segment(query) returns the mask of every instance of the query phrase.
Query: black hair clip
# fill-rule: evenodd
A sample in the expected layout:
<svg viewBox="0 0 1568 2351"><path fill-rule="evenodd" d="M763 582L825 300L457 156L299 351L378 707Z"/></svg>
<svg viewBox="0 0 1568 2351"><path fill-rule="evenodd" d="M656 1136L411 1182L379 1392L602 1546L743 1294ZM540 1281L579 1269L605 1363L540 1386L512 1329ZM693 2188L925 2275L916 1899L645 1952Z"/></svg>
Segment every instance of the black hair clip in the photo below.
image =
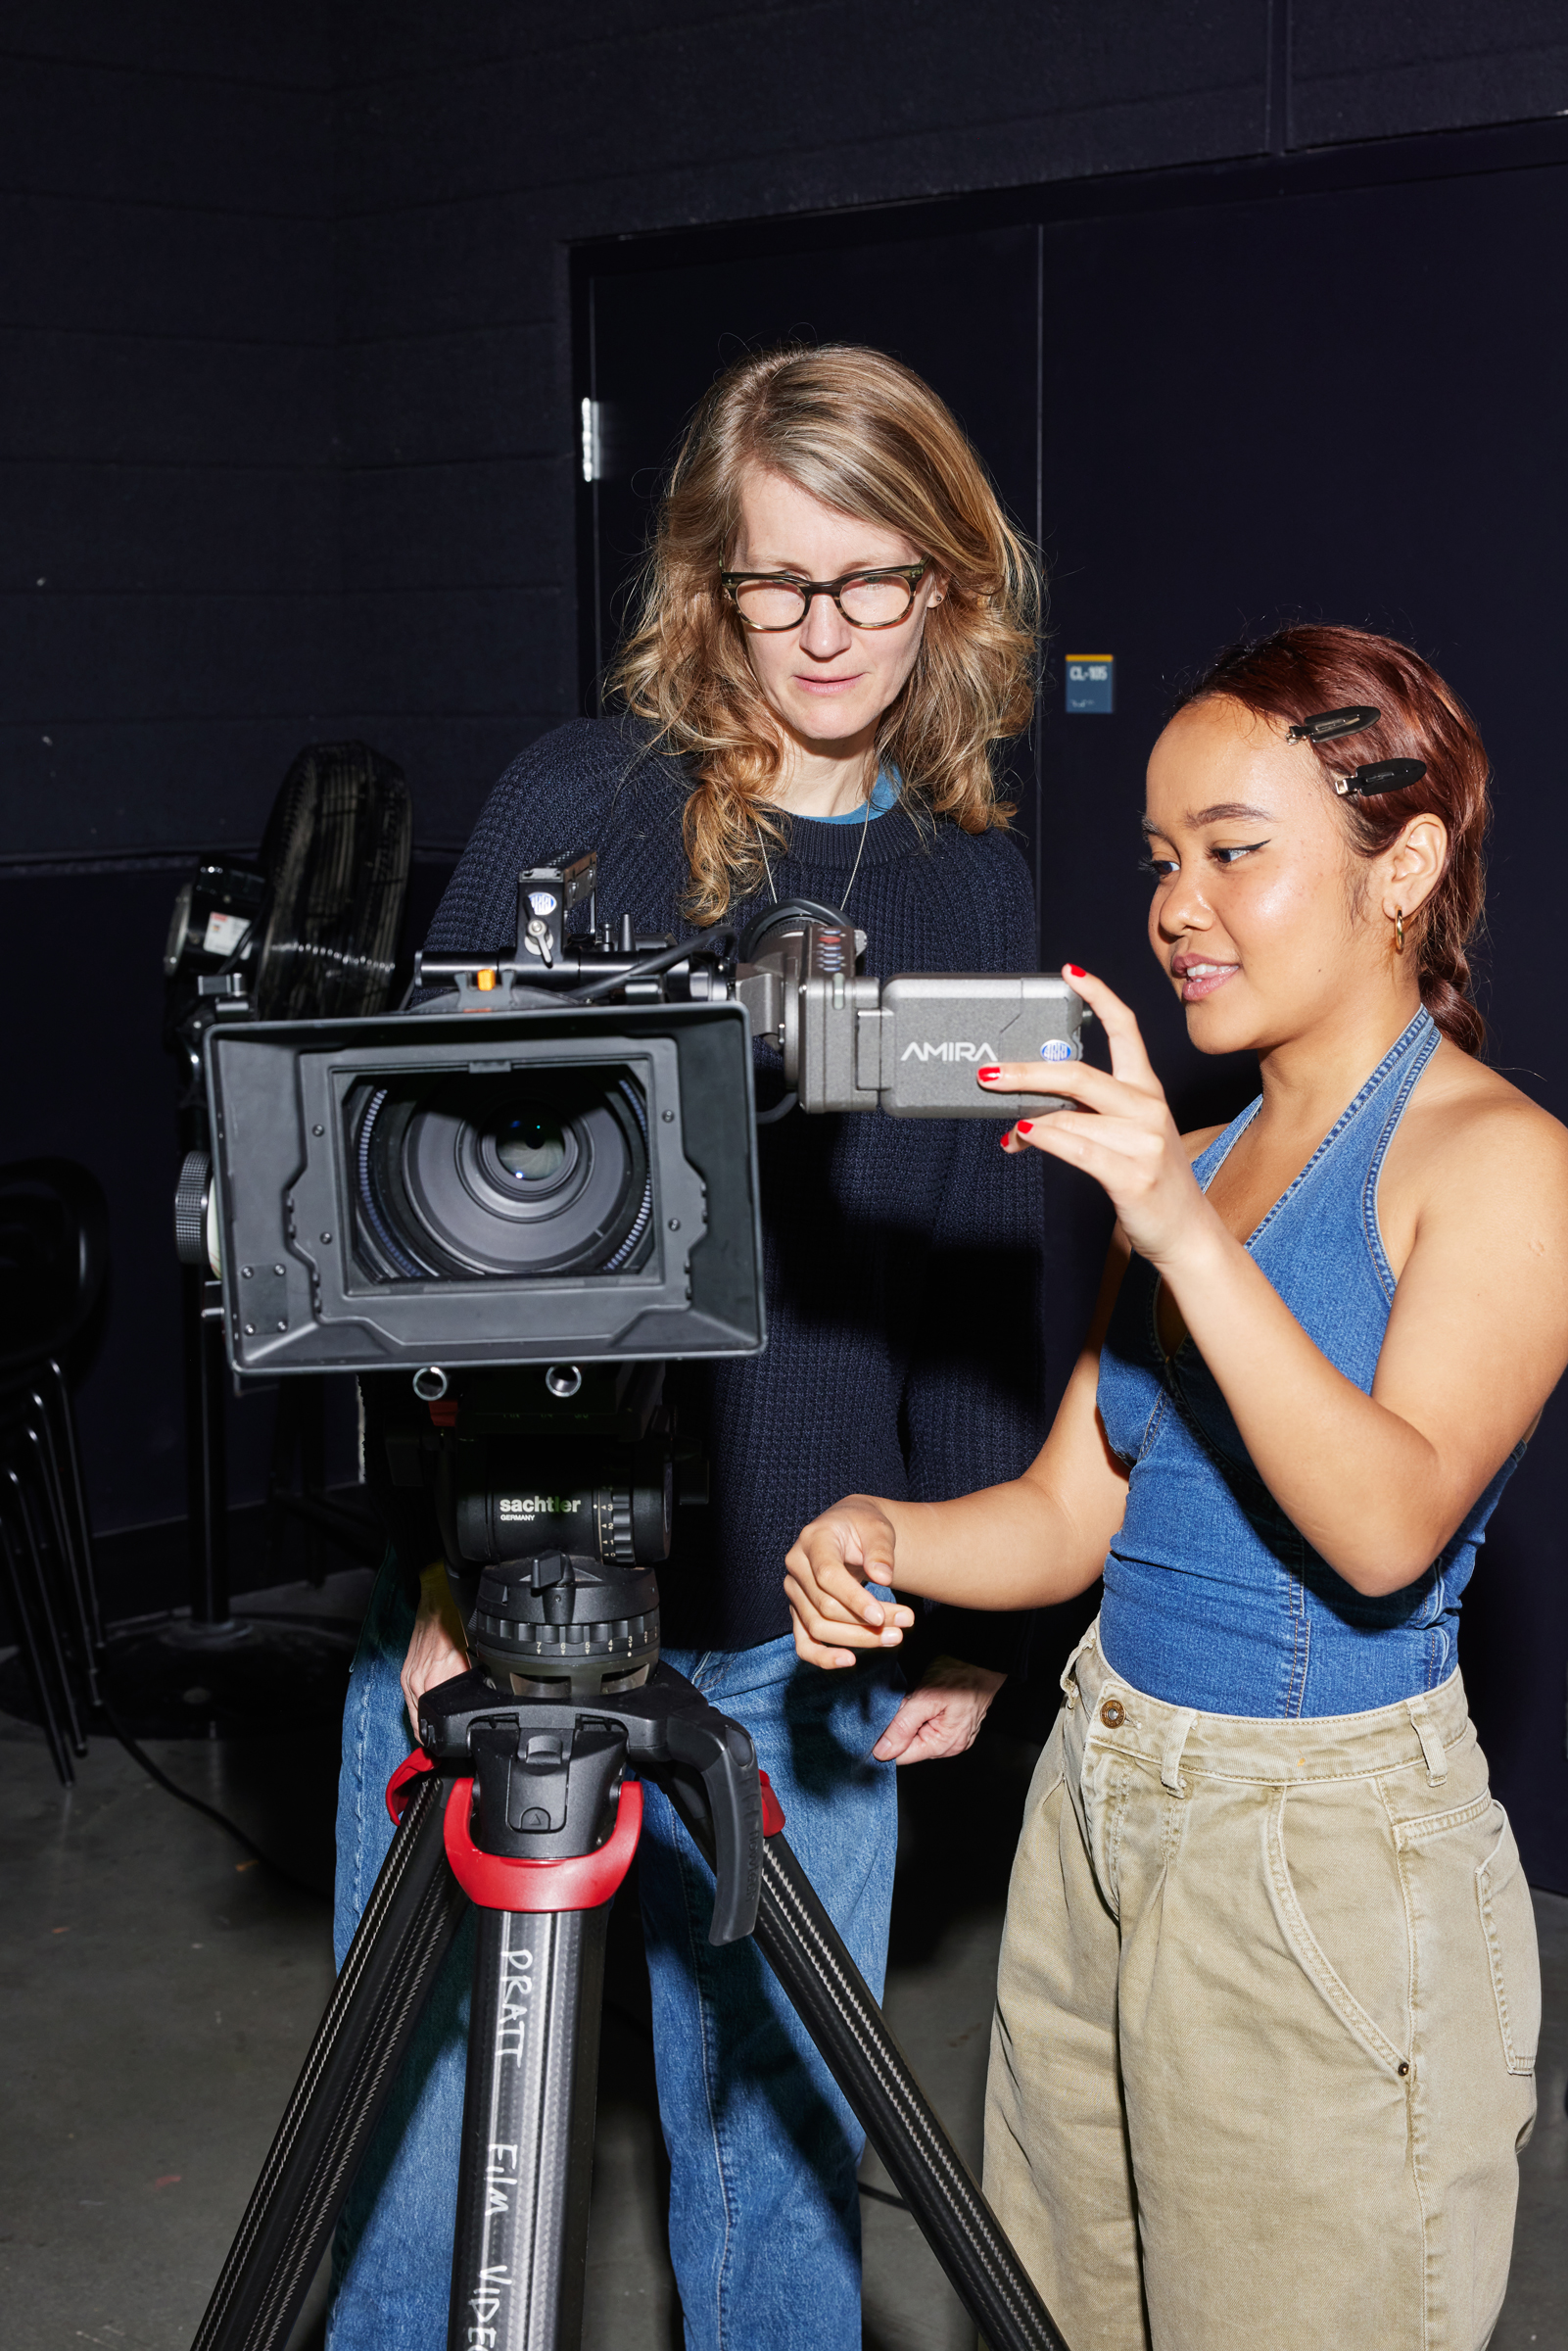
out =
<svg viewBox="0 0 1568 2351"><path fill-rule="evenodd" d="M1362 705L1351 705L1311 715L1289 728L1287 740L1294 742L1304 740L1316 744L1365 729L1375 724L1382 714L1376 707Z"/></svg>
<svg viewBox="0 0 1568 2351"><path fill-rule="evenodd" d="M1334 789L1339 796L1372 796L1405 789L1419 781L1428 772L1424 761L1396 758L1361 765L1349 774L1334 777ZM1382 715L1376 707L1365 705L1351 705L1311 715L1289 728L1287 740L1319 744L1372 727Z"/></svg>
<svg viewBox="0 0 1568 2351"><path fill-rule="evenodd" d="M1425 761L1406 758L1395 758L1359 766L1350 774L1334 777L1334 787L1338 796L1370 796L1403 790L1420 781L1428 771Z"/></svg>

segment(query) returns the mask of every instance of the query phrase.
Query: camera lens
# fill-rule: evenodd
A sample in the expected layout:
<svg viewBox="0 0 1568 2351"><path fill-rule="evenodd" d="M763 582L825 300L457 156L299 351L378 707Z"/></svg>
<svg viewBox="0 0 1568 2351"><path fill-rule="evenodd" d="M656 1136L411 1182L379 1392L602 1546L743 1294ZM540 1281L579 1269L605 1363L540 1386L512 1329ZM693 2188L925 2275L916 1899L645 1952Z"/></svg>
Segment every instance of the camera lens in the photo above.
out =
<svg viewBox="0 0 1568 2351"><path fill-rule="evenodd" d="M355 1150L360 1260L377 1279L462 1279L634 1271L652 1245L652 1202L642 1091L624 1070L449 1075L360 1090L349 1113L357 1123Z"/></svg>
<svg viewBox="0 0 1568 2351"><path fill-rule="evenodd" d="M543 1112L533 1111L508 1119L496 1136L496 1155L503 1170L522 1183L545 1181L562 1172L567 1160L567 1141L558 1124Z"/></svg>

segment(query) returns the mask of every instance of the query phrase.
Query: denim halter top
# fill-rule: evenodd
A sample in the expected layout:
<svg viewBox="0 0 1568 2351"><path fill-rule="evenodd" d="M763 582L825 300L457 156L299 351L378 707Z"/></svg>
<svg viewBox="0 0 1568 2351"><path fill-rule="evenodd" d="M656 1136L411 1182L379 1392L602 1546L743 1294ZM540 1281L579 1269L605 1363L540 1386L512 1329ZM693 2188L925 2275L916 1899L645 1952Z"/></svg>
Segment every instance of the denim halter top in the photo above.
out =
<svg viewBox="0 0 1568 2351"><path fill-rule="evenodd" d="M1189 1338L1166 1360L1156 1327L1157 1276L1147 1262L1132 1256L1102 1350L1097 1402L1111 1447L1131 1469L1126 1511L1107 1560L1099 1643L1109 1665L1135 1688L1167 1703L1216 1713L1279 1718L1348 1714L1399 1703L1435 1687L1455 1670L1458 1604L1498 1493L1525 1447L1517 1447L1435 1562L1412 1585L1380 1599L1359 1595L1309 1546L1259 1479L1222 1394ZM1363 1391L1370 1391L1396 1287L1378 1229L1377 1187L1386 1153L1440 1032L1421 1010L1246 1243L1249 1252L1323 1355ZM1205 1190L1260 1105L1260 1095L1193 1164Z"/></svg>

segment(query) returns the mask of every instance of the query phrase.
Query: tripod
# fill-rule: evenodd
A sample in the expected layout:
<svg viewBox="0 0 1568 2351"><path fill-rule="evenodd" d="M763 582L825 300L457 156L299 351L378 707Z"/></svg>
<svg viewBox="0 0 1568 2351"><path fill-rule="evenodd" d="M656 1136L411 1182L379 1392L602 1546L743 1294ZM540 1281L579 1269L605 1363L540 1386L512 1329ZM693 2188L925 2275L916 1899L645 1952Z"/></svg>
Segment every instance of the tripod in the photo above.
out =
<svg viewBox="0 0 1568 2351"><path fill-rule="evenodd" d="M677 1444L656 1366L630 1374L595 1370L546 1387L560 1412L547 1458L537 1451L540 1401L483 1374L451 1400L443 1377L421 1427L390 1426L387 1447L407 1484L424 1450L448 1558L484 1559L469 1640L484 1665L424 1694L419 1748L394 1775L386 1796L398 1829L199 2330L192 2351L282 2351L442 1964L469 1904L478 1909L448 2351L575 2351L580 2339L608 1907L638 1847L644 1777L660 1787L714 1870L713 1944L754 1936L991 2351L1067 2351L1046 2309L932 2109L784 1835L784 1816L745 1732L658 1657L658 1592L647 1559L668 1556ZM548 1461L556 1492L523 1474ZM543 1548L551 1533L570 1532L573 1550Z"/></svg>

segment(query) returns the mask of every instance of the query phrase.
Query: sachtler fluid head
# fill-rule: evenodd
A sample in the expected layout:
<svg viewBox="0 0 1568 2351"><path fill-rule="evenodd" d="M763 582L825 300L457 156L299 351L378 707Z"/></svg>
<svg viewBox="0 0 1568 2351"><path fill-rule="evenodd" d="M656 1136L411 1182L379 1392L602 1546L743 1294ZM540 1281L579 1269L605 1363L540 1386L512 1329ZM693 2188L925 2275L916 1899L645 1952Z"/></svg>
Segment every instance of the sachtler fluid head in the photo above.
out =
<svg viewBox="0 0 1568 2351"><path fill-rule="evenodd" d="M514 1368L420 1376L419 1387L443 1392L379 1424L392 1475L400 1486L426 1486L432 1494L446 1559L468 1615L470 1649L499 1682L519 1695L583 1701L640 1686L658 1657L660 1602L655 1570L670 1555L676 1502L705 1500L705 1473L696 1440L681 1428L662 1363L557 1367L546 1376Z"/></svg>
<svg viewBox="0 0 1568 2351"><path fill-rule="evenodd" d="M1084 1006L1063 980L1042 975L907 975L880 982L858 969L865 942L838 912L800 901L769 909L741 939L639 937L629 921L593 928L595 858L521 875L515 946L501 956L475 951L422 957L415 980L432 993L410 1017L214 1026L205 1047L214 1156L213 1207L187 1202L187 1248L211 1229L222 1271L229 1360L241 1374L745 1355L764 1345L751 1036L777 1046L786 1096L808 1112L880 1109L892 1116L1010 1118L1058 1106L1052 1097L982 1094L974 1078L982 1062L1075 1059ZM568 916L587 902L590 929L569 931Z"/></svg>

